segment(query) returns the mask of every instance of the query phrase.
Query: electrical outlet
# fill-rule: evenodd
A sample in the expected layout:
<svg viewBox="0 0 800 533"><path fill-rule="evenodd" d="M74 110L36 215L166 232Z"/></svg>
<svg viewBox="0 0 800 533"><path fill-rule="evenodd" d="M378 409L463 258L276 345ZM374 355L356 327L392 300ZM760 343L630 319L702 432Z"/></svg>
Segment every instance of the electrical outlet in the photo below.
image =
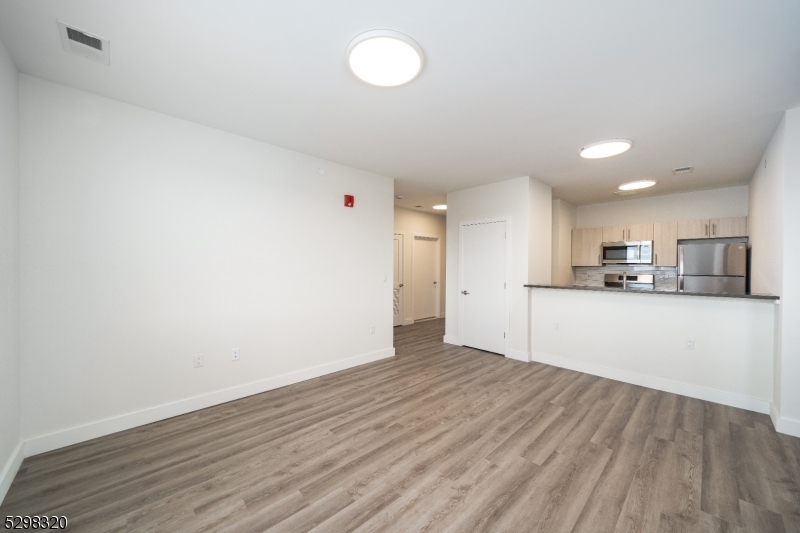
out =
<svg viewBox="0 0 800 533"><path fill-rule="evenodd" d="M375 334L375 325L372 325L370 328L371 334Z"/></svg>
<svg viewBox="0 0 800 533"><path fill-rule="evenodd" d="M204 356L201 354L196 354L198 355L194 355L194 367L197 368L204 366Z"/></svg>
<svg viewBox="0 0 800 533"><path fill-rule="evenodd" d="M235 348L231 350L231 360L234 361L239 361L240 357L240 350L239 348Z"/></svg>
<svg viewBox="0 0 800 533"><path fill-rule="evenodd" d="M559 330L559 323L557 322L555 323L554 324L554 330L557 331Z"/></svg>
<svg viewBox="0 0 800 533"><path fill-rule="evenodd" d="M694 350L695 348L695 341L693 340L687 340L686 343L686 349L689 350Z"/></svg>

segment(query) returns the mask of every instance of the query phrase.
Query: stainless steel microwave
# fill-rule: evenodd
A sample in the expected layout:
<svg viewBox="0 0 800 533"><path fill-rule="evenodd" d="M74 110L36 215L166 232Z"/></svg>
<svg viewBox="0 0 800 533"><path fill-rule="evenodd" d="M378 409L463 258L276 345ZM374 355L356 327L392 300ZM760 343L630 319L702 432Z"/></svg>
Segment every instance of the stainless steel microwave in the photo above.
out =
<svg viewBox="0 0 800 533"><path fill-rule="evenodd" d="M610 242L602 243L602 264L652 264L652 255L653 241L623 241L619 242Z"/></svg>

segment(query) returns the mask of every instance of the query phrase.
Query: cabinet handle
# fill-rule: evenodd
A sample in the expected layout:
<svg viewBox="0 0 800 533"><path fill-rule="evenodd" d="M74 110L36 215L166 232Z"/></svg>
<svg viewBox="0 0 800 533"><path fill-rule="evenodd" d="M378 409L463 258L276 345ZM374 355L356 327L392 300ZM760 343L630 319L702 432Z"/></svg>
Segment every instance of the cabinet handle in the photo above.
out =
<svg viewBox="0 0 800 533"><path fill-rule="evenodd" d="M715 236L716 236L716 223L712 224L712 235Z"/></svg>
<svg viewBox="0 0 800 533"><path fill-rule="evenodd" d="M659 264L658 263L658 257L656 252L655 257L655 265Z"/></svg>
<svg viewBox="0 0 800 533"><path fill-rule="evenodd" d="M628 234L628 240L630 240L630 229L627 230Z"/></svg>
<svg viewBox="0 0 800 533"><path fill-rule="evenodd" d="M705 236L709 236L709 225L707 222L705 225Z"/></svg>

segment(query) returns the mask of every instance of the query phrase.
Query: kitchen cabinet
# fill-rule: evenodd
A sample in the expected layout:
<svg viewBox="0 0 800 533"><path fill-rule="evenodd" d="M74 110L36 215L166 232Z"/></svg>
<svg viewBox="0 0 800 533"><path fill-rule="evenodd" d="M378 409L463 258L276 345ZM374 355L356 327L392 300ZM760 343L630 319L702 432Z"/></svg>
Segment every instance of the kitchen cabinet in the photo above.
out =
<svg viewBox="0 0 800 533"><path fill-rule="evenodd" d="M711 229L711 237L714 238L739 237L747 236L747 217L734 217L730 218L711 219L709 222Z"/></svg>
<svg viewBox="0 0 800 533"><path fill-rule="evenodd" d="M654 224L643 224L627 225L627 235L626 240L631 241L649 241L654 239Z"/></svg>
<svg viewBox="0 0 800 533"><path fill-rule="evenodd" d="M738 237L747 236L747 217L731 217L726 218L694 220L678 222L678 239L694 239L715 238Z"/></svg>
<svg viewBox="0 0 800 533"><path fill-rule="evenodd" d="M603 240L603 228L580 228L572 230L572 266L601 266L601 247Z"/></svg>
<svg viewBox="0 0 800 533"><path fill-rule="evenodd" d="M700 220L678 221L678 239L696 239L709 238L710 234L709 219L704 219Z"/></svg>
<svg viewBox="0 0 800 533"><path fill-rule="evenodd" d="M603 227L603 242L636 241L642 241L653 240L653 224L634 224L636 225L615 226Z"/></svg>
<svg viewBox="0 0 800 533"><path fill-rule="evenodd" d="M677 251L678 229L678 222L653 223L653 250L654 254L653 261L654 266L668 266L673 267L677 266Z"/></svg>
<svg viewBox="0 0 800 533"><path fill-rule="evenodd" d="M603 242L618 242L626 240L625 236L626 234L627 226L621 225L623 226L611 226L602 228L602 238Z"/></svg>

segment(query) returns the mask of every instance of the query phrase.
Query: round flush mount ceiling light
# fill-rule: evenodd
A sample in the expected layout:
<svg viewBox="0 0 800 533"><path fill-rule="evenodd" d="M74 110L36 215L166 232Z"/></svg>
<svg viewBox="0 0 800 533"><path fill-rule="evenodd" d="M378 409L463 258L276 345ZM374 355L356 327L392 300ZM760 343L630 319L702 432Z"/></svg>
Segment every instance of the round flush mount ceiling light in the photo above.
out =
<svg viewBox="0 0 800 533"><path fill-rule="evenodd" d="M412 39L406 35L392 30L374 30L360 34L351 41L347 47L346 58L348 64L353 73L362 80L370 84L383 87L393 87L407 83L416 78L423 66L423 52L419 45Z"/></svg>
<svg viewBox="0 0 800 533"><path fill-rule="evenodd" d="M656 185L657 181L653 180L637 180L620 185L618 188L621 191L628 191L642 189L650 187Z"/></svg>
<svg viewBox="0 0 800 533"><path fill-rule="evenodd" d="M440 205L436 205L432 206L433 209L438 210L445 210L447 209L447 205L442 204Z"/></svg>
<svg viewBox="0 0 800 533"><path fill-rule="evenodd" d="M632 141L627 139L609 139L590 144L584 147L580 151L580 156L589 159L596 159L614 156L628 151L632 146Z"/></svg>

